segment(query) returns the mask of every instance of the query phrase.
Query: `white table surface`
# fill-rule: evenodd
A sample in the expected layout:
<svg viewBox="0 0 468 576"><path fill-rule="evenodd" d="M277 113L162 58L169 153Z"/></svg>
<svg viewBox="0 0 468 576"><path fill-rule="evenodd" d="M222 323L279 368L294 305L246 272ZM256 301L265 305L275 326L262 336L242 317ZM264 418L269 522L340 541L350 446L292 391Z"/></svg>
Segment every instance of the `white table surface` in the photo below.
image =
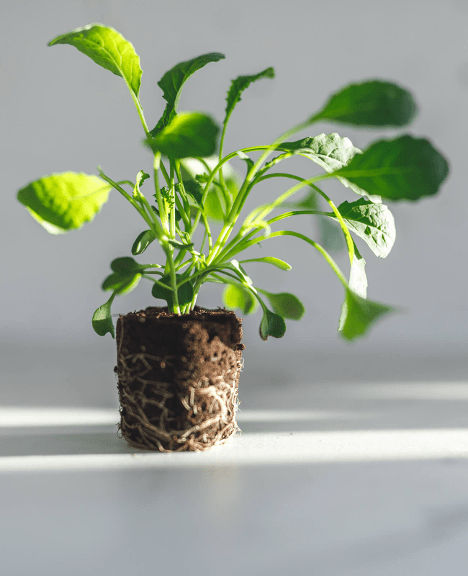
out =
<svg viewBox="0 0 468 576"><path fill-rule="evenodd" d="M2 401L0 408L0 574L6 576L144 575L150 574L201 575L389 576L465 576L468 572L468 362L462 354L366 354L351 350L335 354L303 352L290 357L292 368L287 367L278 349L247 357L240 385L241 410L238 419L243 433L226 445L205 453L163 454L134 450L116 436L117 404L112 358L81 350L28 349L26 354L12 347L2 347Z"/></svg>

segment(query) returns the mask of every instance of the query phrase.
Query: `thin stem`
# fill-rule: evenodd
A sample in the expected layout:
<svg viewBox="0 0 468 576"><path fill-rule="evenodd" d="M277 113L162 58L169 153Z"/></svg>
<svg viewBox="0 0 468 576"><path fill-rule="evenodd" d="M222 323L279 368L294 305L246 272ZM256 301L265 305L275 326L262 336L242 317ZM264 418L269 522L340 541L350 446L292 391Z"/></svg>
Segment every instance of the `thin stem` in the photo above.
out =
<svg viewBox="0 0 468 576"><path fill-rule="evenodd" d="M308 185L315 190L320 195L324 198L334 212L334 214L338 221L342 230L347 244L350 262L352 264L354 257L354 244L347 227L338 209L331 199L319 188L312 183ZM259 178L258 182L269 178L282 177L290 178L302 182L308 182L304 179L295 175L287 173L273 173ZM268 213L266 210L260 214L260 219ZM284 194L278 198L283 198ZM329 174L324 175L328 178ZM289 191L285 193L288 194Z"/></svg>

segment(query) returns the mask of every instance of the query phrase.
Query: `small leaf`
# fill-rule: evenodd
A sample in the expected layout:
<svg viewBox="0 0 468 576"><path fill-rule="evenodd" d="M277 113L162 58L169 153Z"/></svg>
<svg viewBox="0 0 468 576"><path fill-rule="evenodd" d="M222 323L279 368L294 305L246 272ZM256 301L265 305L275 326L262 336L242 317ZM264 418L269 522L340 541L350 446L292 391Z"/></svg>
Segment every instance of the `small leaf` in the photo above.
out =
<svg viewBox="0 0 468 576"><path fill-rule="evenodd" d="M225 289L222 295L224 306L229 309L240 309L244 315L252 314L257 309L258 305L257 300L250 291L237 284L228 284Z"/></svg>
<svg viewBox="0 0 468 576"><path fill-rule="evenodd" d="M180 307L191 303L194 297L194 292L193 287L190 281L188 281L178 288L177 292ZM168 288L167 290L159 284L154 284L152 290L152 296L166 301L169 308L173 308L173 300L172 291ZM170 276L168 275L158 280L169 287L171 284ZM177 284L182 280L183 275L179 274L176 274Z"/></svg>
<svg viewBox="0 0 468 576"><path fill-rule="evenodd" d="M134 187L133 196L135 198L141 195L142 195L140 188L143 184L145 180L150 178L150 175L144 172L145 171L141 171L137 174L136 178L136 182Z"/></svg>
<svg viewBox="0 0 468 576"><path fill-rule="evenodd" d="M111 262L110 266L113 271L119 273L131 273L143 271L147 268L147 265L141 264L136 261L130 257L122 257L115 259Z"/></svg>
<svg viewBox="0 0 468 576"><path fill-rule="evenodd" d="M374 143L361 154L355 156L348 165L335 172L338 177L342 176L366 191L366 193L377 194L384 198L391 200L407 200L414 201L424 196L435 195L448 173L448 165L444 157L425 139L419 139L406 135L392 140L380 140Z"/></svg>
<svg viewBox="0 0 468 576"><path fill-rule="evenodd" d="M283 318L294 320L300 320L305 312L305 309L302 303L297 297L290 293L282 292L284 293L271 293L257 288L257 290L267 297L274 311Z"/></svg>
<svg viewBox="0 0 468 576"><path fill-rule="evenodd" d="M73 229L78 229L85 223L92 220L99 211L108 198L110 186L97 176L71 172L66 172L43 177L35 181L18 191L17 198L28 210L35 219L49 232L55 234L63 233Z"/></svg>
<svg viewBox="0 0 468 576"><path fill-rule="evenodd" d="M291 270L291 266L289 264L282 260L275 257L263 257L261 258L257 258L246 260L240 261L241 265L242 263L257 262L268 263L273 265L282 270Z"/></svg>
<svg viewBox="0 0 468 576"><path fill-rule="evenodd" d="M350 84L338 92L332 95L321 111L309 119L310 122L329 120L336 122L358 126L381 127L398 127L406 125L411 122L416 113L416 104L411 94L403 88L391 82L378 80L372 80L357 84Z"/></svg>
<svg viewBox="0 0 468 576"><path fill-rule="evenodd" d="M158 83L163 92L163 97L167 103L164 113L156 126L150 133L154 136L164 128L171 123L176 115L182 88L187 79L195 72L211 62L216 62L226 57L220 53L208 53L178 64L168 71L164 75Z"/></svg>
<svg viewBox="0 0 468 576"><path fill-rule="evenodd" d="M49 42L48 46L59 44L70 44L86 55L99 65L124 79L131 92L138 98L141 81L142 71L140 65L140 60L132 44L125 39L120 33L113 29L100 24L94 23L59 36Z"/></svg>
<svg viewBox="0 0 468 576"><path fill-rule="evenodd" d="M391 250L394 244L396 236L396 230L393 216L388 207L382 204L376 204L366 199L362 198L349 204L346 200L337 208L349 230L354 233L365 241L375 255L385 258ZM331 218L336 220L334 214Z"/></svg>
<svg viewBox="0 0 468 576"><path fill-rule="evenodd" d="M129 273L125 274L119 273L114 273L106 277L101 287L104 291L111 290L120 295L126 294L130 292L136 288L142 276L141 273Z"/></svg>
<svg viewBox="0 0 468 576"><path fill-rule="evenodd" d="M152 230L147 230L140 233L133 244L131 251L133 255L138 255L143 253L147 248L157 237Z"/></svg>
<svg viewBox="0 0 468 576"><path fill-rule="evenodd" d="M232 81L227 97L226 113L224 123L228 121L229 117L236 105L241 99L241 95L244 90L248 88L251 83L263 78L268 78L273 79L275 76L274 69L270 67L255 75L240 76Z"/></svg>
<svg viewBox="0 0 468 576"><path fill-rule="evenodd" d="M260 336L263 340L267 340L269 335L276 338L282 338L286 330L286 325L284 320L281 316L277 314L272 312L265 307L263 311L263 316L261 321L259 330Z"/></svg>
<svg viewBox="0 0 468 576"><path fill-rule="evenodd" d="M94 313L92 319L92 325L94 330L98 335L103 336L109 332L114 339L115 337L114 327L111 314L111 306L115 296L114 292L107 302L98 308Z"/></svg>
<svg viewBox="0 0 468 576"><path fill-rule="evenodd" d="M346 298L343 307L338 330L340 331L343 338L347 340L352 340L365 334L376 321L384 315L395 310L389 306L363 298L355 293L351 289L346 289Z"/></svg>
<svg viewBox="0 0 468 576"><path fill-rule="evenodd" d="M171 123L155 136L144 141L153 151L158 151L167 156L174 159L179 159L191 157L196 158L210 156L216 151L219 128L217 124L207 115L197 112L187 112L178 114Z"/></svg>

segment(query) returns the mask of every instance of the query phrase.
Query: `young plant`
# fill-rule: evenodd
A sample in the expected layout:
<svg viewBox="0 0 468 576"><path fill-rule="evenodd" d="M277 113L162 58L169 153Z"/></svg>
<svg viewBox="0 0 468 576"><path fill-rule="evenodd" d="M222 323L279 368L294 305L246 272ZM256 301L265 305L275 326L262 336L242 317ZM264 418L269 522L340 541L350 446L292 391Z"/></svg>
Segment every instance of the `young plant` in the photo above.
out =
<svg viewBox="0 0 468 576"><path fill-rule="evenodd" d="M367 299L365 264L352 236L359 237L378 257L387 257L395 241L395 226L392 214L382 201L416 200L436 193L448 172L448 163L428 140L406 135L374 142L363 152L355 147L348 138L332 133L291 141L291 137L319 121L363 127L400 127L409 123L415 115L416 106L410 92L389 81L373 80L349 85L332 95L319 112L312 114L269 144L246 147L224 155L224 141L229 120L245 89L256 80L275 77L271 67L255 75L237 77L230 85L222 128L208 115L200 112L177 112L181 91L189 76L207 64L224 58L223 54L211 53L177 64L158 81L166 104L163 115L150 131L139 98L142 71L139 58L132 44L116 31L99 24L92 24L55 38L48 45L71 44L102 67L123 78L134 102L145 133L143 143L153 156L152 173L140 171L134 180L115 181L98 167L99 176L68 172L42 177L19 190L18 199L48 232L57 234L78 228L94 218L106 201L111 190L117 190L140 215L146 226L131 245L132 256L142 255L153 243L163 248L164 263L140 263L128 255L111 261L112 273L104 279L102 289L111 292L110 298L93 314L92 325L98 335L114 334L111 306L115 296L131 292L143 278L151 283L153 297L166 302L169 310L178 315L189 313L195 305L199 291L205 282L226 284L223 300L226 306L250 314L259 303L263 313L260 325L260 338L282 337L286 330L285 319L300 320L305 310L297 297L288 293L272 293L258 287L246 271L251 263L266 263L288 271L290 265L274 256L240 260L239 255L253 245L288 236L306 243L320 253L341 282L345 297L339 322L339 332L347 341L362 336L375 321L392 310L389 306ZM349 254L350 272L347 278L323 246L305 235L290 229L276 229L275 225L283 220L310 214L325 216L339 223ZM244 205L253 188L272 177L292 181L292 186L272 201L257 208L240 221ZM336 178L358 198L336 206L318 184ZM318 175L303 178L287 171L287 160L299 154L324 170ZM330 208L328 212L319 211L311 196L273 217L272 212L290 205L291 197L304 189L322 197ZM246 174L241 184L237 184L229 162L237 159L245 162ZM194 245L194 234L200 222L205 233L199 246ZM222 227L215 239L209 224L214 220L221 221ZM144 194L146 181L153 178L154 194Z"/></svg>

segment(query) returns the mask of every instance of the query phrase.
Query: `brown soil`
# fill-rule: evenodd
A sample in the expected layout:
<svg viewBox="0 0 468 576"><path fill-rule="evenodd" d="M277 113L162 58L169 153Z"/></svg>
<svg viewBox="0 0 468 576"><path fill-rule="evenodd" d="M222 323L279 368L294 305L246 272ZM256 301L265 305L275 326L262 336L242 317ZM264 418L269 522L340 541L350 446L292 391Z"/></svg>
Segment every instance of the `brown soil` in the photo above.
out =
<svg viewBox="0 0 468 576"><path fill-rule="evenodd" d="M114 369L118 376L121 421L118 429L129 444L142 449L166 451L200 451L225 442L239 430L236 420L238 384L244 346L241 342L242 336L241 319L237 318L234 312L222 309L212 310L196 307L190 314L178 316L168 312L167 308L150 307L144 310L119 317L116 330L117 350L117 365Z"/></svg>

